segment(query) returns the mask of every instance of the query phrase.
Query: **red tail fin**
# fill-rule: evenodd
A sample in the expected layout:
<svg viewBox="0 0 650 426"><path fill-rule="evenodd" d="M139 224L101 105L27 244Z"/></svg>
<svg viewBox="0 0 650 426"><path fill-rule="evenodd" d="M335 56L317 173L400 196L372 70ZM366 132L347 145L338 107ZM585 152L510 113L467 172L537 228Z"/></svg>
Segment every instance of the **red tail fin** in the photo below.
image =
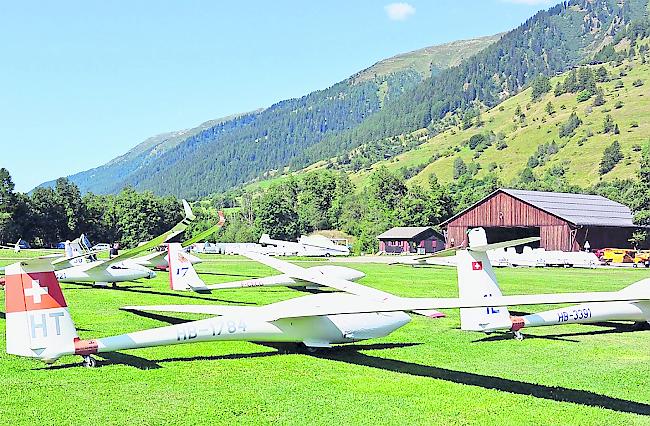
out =
<svg viewBox="0 0 650 426"><path fill-rule="evenodd" d="M76 330L68 312L67 305L50 261L45 259L34 259L13 264L6 267L5 272L6 276L5 293L6 325L7 353L52 361L67 353L74 353L74 340L77 336Z"/></svg>

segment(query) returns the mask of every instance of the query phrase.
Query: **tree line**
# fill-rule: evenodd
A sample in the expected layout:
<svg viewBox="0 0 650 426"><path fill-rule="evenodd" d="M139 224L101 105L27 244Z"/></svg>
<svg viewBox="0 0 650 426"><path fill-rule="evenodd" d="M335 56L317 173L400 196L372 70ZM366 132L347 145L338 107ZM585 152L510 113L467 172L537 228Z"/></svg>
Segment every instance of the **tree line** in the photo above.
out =
<svg viewBox="0 0 650 426"><path fill-rule="evenodd" d="M166 231L182 219L182 205L174 196L158 197L149 192L137 192L128 186L116 195L95 195L91 193L82 196L77 186L65 178L58 179L53 188L45 187L38 187L29 194L15 192L15 186L8 171L4 168L0 168L0 242L11 245L21 237L36 247L54 247L58 242L75 239L83 232L94 242L118 242L124 247L131 247L142 241L146 241Z"/></svg>
<svg viewBox="0 0 650 426"><path fill-rule="evenodd" d="M240 189L210 196L194 204L193 209L197 217L185 234L189 237L215 224L217 209L226 209L227 222L223 230L210 240L226 242L256 242L263 232L280 239L295 240L302 234L308 234L314 231L336 229L355 237L353 252L375 252L379 246L375 236L394 226L436 226L504 185L494 169L479 179L471 168L455 165L457 177L451 183L442 184L433 173L425 185L409 184L403 170L393 172L382 166L373 171L364 187L358 189L345 172L325 169L288 177L265 189ZM128 187L115 195L81 195L79 189L65 178L58 179L54 188L37 188L30 194L17 193L7 169L0 169L0 240L7 245L22 237L37 246L50 247L61 241L76 238L83 232L94 242L119 242L124 246L133 246L142 241L148 240L170 228L182 218L182 205L174 196L158 197L149 192L138 192ZM642 147L640 168L635 179L600 182L593 187L583 188L568 184L562 170L551 170L541 177L524 173L506 186L523 189L599 194L627 205L634 211L637 225L650 225L650 143ZM640 232L634 236L638 243L647 244L647 233ZM475 140L476 148L487 142Z"/></svg>

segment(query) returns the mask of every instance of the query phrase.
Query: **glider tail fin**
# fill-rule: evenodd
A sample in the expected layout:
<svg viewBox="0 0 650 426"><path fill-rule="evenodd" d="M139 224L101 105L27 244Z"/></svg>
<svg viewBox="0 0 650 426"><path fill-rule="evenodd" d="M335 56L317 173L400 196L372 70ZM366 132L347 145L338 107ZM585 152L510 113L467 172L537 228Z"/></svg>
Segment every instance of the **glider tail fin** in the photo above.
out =
<svg viewBox="0 0 650 426"><path fill-rule="evenodd" d="M180 243L170 243L168 246L168 257L170 284L171 290L191 290L199 292L209 291L205 284L198 275L192 265L192 263L183 249Z"/></svg>
<svg viewBox="0 0 650 426"><path fill-rule="evenodd" d="M68 310L66 302L50 261L46 259L34 259L32 260L15 263L6 267L5 301L6 321L6 351L10 354L41 359L46 362L53 362L62 355L75 353L75 342L78 338L77 332Z"/></svg>
<svg viewBox="0 0 650 426"><path fill-rule="evenodd" d="M459 298L475 298L479 296L487 298L502 296L497 280L495 276L486 251L482 250L472 250L472 247L483 247L487 245L485 231L481 228L476 228L469 231L469 248L465 250L459 250L456 255L459 292ZM499 328L509 328L511 323L509 311L506 307L486 307L484 308L466 308L460 309L461 323L461 330L484 331Z"/></svg>

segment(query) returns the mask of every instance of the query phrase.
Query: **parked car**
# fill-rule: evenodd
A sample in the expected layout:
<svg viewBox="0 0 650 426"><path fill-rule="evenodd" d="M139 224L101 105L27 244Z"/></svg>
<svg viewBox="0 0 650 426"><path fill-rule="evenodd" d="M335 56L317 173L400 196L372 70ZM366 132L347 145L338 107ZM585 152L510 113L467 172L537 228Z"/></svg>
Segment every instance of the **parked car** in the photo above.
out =
<svg viewBox="0 0 650 426"><path fill-rule="evenodd" d="M603 262L607 264L614 263L634 263L634 259L636 254L636 250L628 249L604 248L602 254L599 259Z"/></svg>
<svg viewBox="0 0 650 426"><path fill-rule="evenodd" d="M93 251L106 251L110 250L111 247L110 244L106 243L99 243L90 248Z"/></svg>

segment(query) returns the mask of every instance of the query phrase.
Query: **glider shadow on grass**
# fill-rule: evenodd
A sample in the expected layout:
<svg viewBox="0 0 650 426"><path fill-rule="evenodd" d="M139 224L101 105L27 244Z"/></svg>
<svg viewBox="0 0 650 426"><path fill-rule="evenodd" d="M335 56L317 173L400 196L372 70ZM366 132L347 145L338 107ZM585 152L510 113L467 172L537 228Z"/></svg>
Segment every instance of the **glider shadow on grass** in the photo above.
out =
<svg viewBox="0 0 650 426"><path fill-rule="evenodd" d="M173 297L207 301L229 303L241 305L255 305L255 302L247 302L230 300L201 296L197 294L189 293L171 292L166 292L154 290L149 287L138 285L140 286L120 286L107 288L108 290L115 291L131 292L135 293L156 295ZM69 285L80 286L86 289L96 289L100 290L102 289L89 283L69 283ZM80 291L80 288L76 289Z"/></svg>
<svg viewBox="0 0 650 426"><path fill-rule="evenodd" d="M425 377L484 388L517 394L533 396L537 398L609 409L614 411L646 415L650 415L650 404L626 400L599 394L593 392L560 387L549 386L490 376L424 365L397 360L371 356L358 351L348 352L341 352L333 351L315 355L320 358L343 362L350 364L365 366L414 376Z"/></svg>
<svg viewBox="0 0 650 426"><path fill-rule="evenodd" d="M587 406L603 408L619 412L650 415L650 404L627 400L608 396L589 391L543 385L498 377L436 367L398 360L372 356L362 352L368 350L382 350L414 346L422 343L386 343L382 344L359 344L339 346L307 355L318 358L405 374L495 390L560 402L567 402ZM173 362L210 361L232 359L248 359L279 355L286 352L287 345L272 343L259 343L278 350L251 353L210 356L181 357L151 360L119 352L97 354L104 359L97 362L98 367L117 363L145 370L162 368L160 363ZM139 311L130 311L135 314L173 324L188 322L185 319ZM53 369L76 367L80 364L68 364L44 368Z"/></svg>
<svg viewBox="0 0 650 426"><path fill-rule="evenodd" d="M245 274L236 274L226 273L210 272L206 272L200 271L199 274L202 275L218 276L227 277L234 277L251 279L255 279L264 278L265 276Z"/></svg>

